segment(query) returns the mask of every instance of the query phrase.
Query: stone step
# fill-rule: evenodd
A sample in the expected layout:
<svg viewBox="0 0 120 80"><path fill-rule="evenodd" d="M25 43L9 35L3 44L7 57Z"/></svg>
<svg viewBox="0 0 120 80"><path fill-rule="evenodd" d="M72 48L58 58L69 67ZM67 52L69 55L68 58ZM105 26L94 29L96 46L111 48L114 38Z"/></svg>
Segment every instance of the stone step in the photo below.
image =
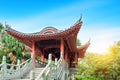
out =
<svg viewBox="0 0 120 80"><path fill-rule="evenodd" d="M31 80L29 79L12 79L15 80Z"/></svg>
<svg viewBox="0 0 120 80"><path fill-rule="evenodd" d="M35 79L40 73L41 71L42 73L43 68L34 68L33 71L35 74ZM31 70L30 72L22 77L22 79L30 79L30 74Z"/></svg>
<svg viewBox="0 0 120 80"><path fill-rule="evenodd" d="M35 68L32 70L35 74L35 78L38 76L43 69L44 68ZM26 74L20 79L17 80L29 80L30 78L30 72L31 72L31 71Z"/></svg>

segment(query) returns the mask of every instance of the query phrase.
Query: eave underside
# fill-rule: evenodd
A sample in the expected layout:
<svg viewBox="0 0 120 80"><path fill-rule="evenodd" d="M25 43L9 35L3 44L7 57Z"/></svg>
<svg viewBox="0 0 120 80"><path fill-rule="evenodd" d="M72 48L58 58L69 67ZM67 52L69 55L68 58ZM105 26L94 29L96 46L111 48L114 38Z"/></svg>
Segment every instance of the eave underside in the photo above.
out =
<svg viewBox="0 0 120 80"><path fill-rule="evenodd" d="M11 28L6 29L7 33L11 35L17 39L18 40L22 42L31 48L32 46L32 42L38 42L44 40L59 40L64 39L66 42L67 46L71 52L77 51L76 50L76 39L79 29L81 28L82 22L79 22L70 28L64 31L58 33L45 35L37 34L32 33L34 34L28 34L22 33Z"/></svg>

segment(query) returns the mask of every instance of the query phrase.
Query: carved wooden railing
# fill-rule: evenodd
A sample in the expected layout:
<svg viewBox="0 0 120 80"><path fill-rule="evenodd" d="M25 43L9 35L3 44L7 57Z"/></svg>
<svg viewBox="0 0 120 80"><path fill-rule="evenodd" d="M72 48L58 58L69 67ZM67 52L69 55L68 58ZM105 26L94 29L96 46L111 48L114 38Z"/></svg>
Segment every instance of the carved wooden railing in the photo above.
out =
<svg viewBox="0 0 120 80"><path fill-rule="evenodd" d="M7 57L3 56L2 64L0 64L0 80L4 80L11 79L12 80L13 79L20 78L31 69L33 68L32 65L32 61L33 60L29 59L26 61L20 64L20 60L17 61L17 65L11 64L6 63L6 58Z"/></svg>

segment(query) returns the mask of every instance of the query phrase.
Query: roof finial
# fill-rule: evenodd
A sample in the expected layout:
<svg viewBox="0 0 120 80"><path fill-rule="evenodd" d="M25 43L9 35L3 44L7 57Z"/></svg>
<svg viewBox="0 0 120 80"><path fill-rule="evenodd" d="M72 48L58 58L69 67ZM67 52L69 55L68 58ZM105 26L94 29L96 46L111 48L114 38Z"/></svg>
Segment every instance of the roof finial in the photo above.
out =
<svg viewBox="0 0 120 80"><path fill-rule="evenodd" d="M3 29L8 30L10 27L5 20L5 28Z"/></svg>
<svg viewBox="0 0 120 80"><path fill-rule="evenodd" d="M82 13L79 20L79 22L80 22L82 18Z"/></svg>

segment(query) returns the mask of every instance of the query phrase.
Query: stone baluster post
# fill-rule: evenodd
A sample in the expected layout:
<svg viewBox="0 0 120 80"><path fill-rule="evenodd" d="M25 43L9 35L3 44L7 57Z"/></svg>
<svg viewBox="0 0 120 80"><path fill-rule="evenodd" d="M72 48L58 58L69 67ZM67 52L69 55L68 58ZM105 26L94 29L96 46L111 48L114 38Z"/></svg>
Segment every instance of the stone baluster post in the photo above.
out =
<svg viewBox="0 0 120 80"><path fill-rule="evenodd" d="M52 54L49 54L48 61L48 63L51 63L52 58Z"/></svg>
<svg viewBox="0 0 120 80"><path fill-rule="evenodd" d="M55 58L55 65L57 65L57 58Z"/></svg>
<svg viewBox="0 0 120 80"><path fill-rule="evenodd" d="M50 64L49 69L50 70L51 69L50 65L51 67L52 55L53 54L49 54L48 59L48 64ZM44 80L47 80L48 76L50 77L51 73L51 71L49 74L44 76Z"/></svg>
<svg viewBox="0 0 120 80"><path fill-rule="evenodd" d="M35 73L36 72L32 71L30 73L30 80L35 80Z"/></svg>
<svg viewBox="0 0 120 80"><path fill-rule="evenodd" d="M57 77L57 58L55 58L55 74Z"/></svg>
<svg viewBox="0 0 120 80"><path fill-rule="evenodd" d="M18 58L17 63L17 64L18 76L21 77L20 74L21 70L20 72L20 60Z"/></svg>
<svg viewBox="0 0 120 80"><path fill-rule="evenodd" d="M2 63L3 64L2 69L2 80L5 80L5 78L7 74L7 67L6 60L6 56L3 56Z"/></svg>

